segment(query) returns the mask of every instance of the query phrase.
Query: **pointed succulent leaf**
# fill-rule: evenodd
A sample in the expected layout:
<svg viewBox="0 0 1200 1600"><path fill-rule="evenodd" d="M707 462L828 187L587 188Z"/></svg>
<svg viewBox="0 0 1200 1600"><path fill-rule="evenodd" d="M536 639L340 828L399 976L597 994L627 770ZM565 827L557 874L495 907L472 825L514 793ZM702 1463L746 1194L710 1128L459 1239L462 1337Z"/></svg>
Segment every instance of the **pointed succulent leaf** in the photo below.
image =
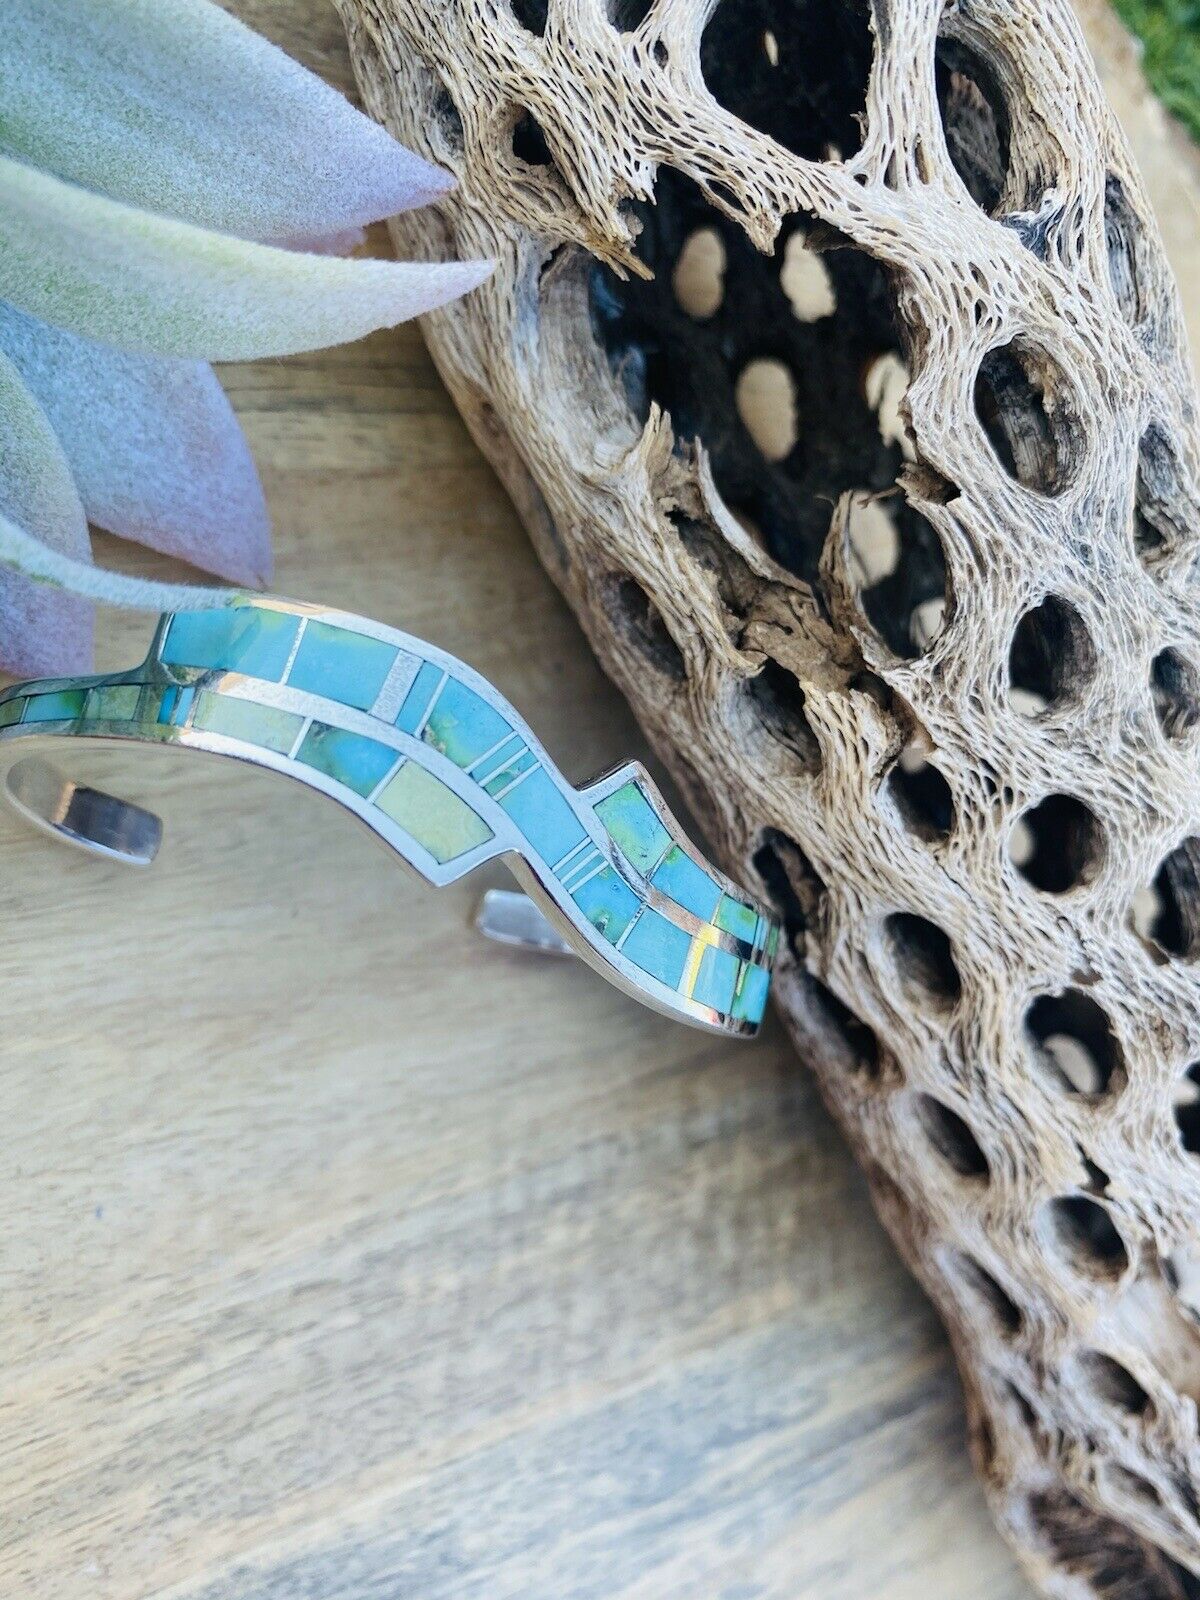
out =
<svg viewBox="0 0 1200 1600"><path fill-rule="evenodd" d="M212 360L254 359L345 342L381 326L389 326L448 302L478 284L492 268L489 262L411 263L343 259L295 252L241 240L131 207L69 184L8 157L0 156L0 298L46 321L127 350Z"/></svg>
<svg viewBox="0 0 1200 1600"><path fill-rule="evenodd" d="M268 581L271 569L267 507L250 451L232 409L211 368L201 362L164 359L121 352L57 329L0 301L0 345L43 408L67 456L88 520L104 529L190 563L239 585L258 586Z"/></svg>
<svg viewBox="0 0 1200 1600"><path fill-rule="evenodd" d="M450 188L449 175L414 156L313 74L207 0L5 0L0 68L0 149L83 187L221 232L262 240L331 236L428 201Z"/></svg>
<svg viewBox="0 0 1200 1600"><path fill-rule="evenodd" d="M13 364L0 355L0 518L21 525L27 540L61 560L69 560L87 571L91 558L86 520L66 458L48 419ZM92 651L92 607L72 594L51 591L10 569L0 571L0 668L26 676L88 669Z"/></svg>

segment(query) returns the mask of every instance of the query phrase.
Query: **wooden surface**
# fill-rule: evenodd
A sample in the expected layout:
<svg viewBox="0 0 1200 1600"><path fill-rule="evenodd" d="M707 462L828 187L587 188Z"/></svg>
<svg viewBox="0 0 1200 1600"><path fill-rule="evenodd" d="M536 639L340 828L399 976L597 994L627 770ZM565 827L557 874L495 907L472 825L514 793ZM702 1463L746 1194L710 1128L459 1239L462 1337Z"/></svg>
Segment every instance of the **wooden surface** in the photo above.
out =
<svg viewBox="0 0 1200 1600"><path fill-rule="evenodd" d="M150 770L126 761L127 792L153 797L169 827L162 862L145 875L99 866L39 841L0 814L3 906L0 1193L0 1595L32 1600L220 1600L793 1599L1016 1600L1028 1593L992 1528L967 1460L957 1380L933 1315L897 1264L808 1080L774 1025L756 1048L725 1045L653 1017L574 964L523 959L475 942L468 921L481 883L420 892L330 807L265 775L180 759ZM640 746L627 712L604 682L440 387L412 328L352 348L225 374L262 467L277 523L278 588L369 613L459 652L495 680L578 779ZM345 87L345 55L325 0L246 0L234 7ZM101 665L132 662L146 639L145 619L104 618Z"/></svg>

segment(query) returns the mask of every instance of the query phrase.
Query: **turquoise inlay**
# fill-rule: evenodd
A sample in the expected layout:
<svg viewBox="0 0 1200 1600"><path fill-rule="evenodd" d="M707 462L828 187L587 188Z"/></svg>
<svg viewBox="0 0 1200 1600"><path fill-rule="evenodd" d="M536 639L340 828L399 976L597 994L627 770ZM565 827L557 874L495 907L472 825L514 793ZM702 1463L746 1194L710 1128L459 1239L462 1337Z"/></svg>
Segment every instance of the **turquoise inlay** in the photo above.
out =
<svg viewBox="0 0 1200 1600"><path fill-rule="evenodd" d="M759 921L758 913L750 906L725 893L713 919L718 927L750 945L754 944Z"/></svg>
<svg viewBox="0 0 1200 1600"><path fill-rule="evenodd" d="M735 996L731 1013L734 1018L756 1024L760 1022L765 1011L770 982L770 973L768 969L755 965L743 964L741 985Z"/></svg>
<svg viewBox="0 0 1200 1600"><path fill-rule="evenodd" d="M636 920L622 948L622 953L638 967L671 988L678 987L691 946L691 936L651 909L646 908Z"/></svg>
<svg viewBox="0 0 1200 1600"><path fill-rule="evenodd" d="M699 1004L707 1006L724 1015L731 1011L740 964L737 957L716 946L709 946L704 952L693 988L691 998Z"/></svg>
<svg viewBox="0 0 1200 1600"><path fill-rule="evenodd" d="M644 874L650 872L661 858L671 842L671 837L637 783L631 780L596 805L595 810L611 837L634 867Z"/></svg>
<svg viewBox="0 0 1200 1600"><path fill-rule="evenodd" d="M771 922L765 945L765 956L768 964L774 960L778 947L780 935L780 924Z"/></svg>
<svg viewBox="0 0 1200 1600"><path fill-rule="evenodd" d="M471 689L451 677L447 682L423 731L424 741L440 751L461 768L468 768L512 731L510 723Z"/></svg>
<svg viewBox="0 0 1200 1600"><path fill-rule="evenodd" d="M499 758L503 764L494 770L483 786L486 792L496 798L519 776L538 764L538 759L529 749L513 744L512 748L514 753L510 756L502 754Z"/></svg>
<svg viewBox="0 0 1200 1600"><path fill-rule="evenodd" d="M444 864L492 839L492 831L470 806L445 784L414 761L408 760L380 791L375 803L384 814L390 817L439 862Z"/></svg>
<svg viewBox="0 0 1200 1600"><path fill-rule="evenodd" d="M395 727L414 735L422 722L431 700L445 676L444 670L429 662L423 662L395 719Z"/></svg>
<svg viewBox="0 0 1200 1600"><path fill-rule="evenodd" d="M654 886L678 904L691 911L704 922L711 922L723 893L707 873L697 865L680 846L675 845L667 853L651 879Z"/></svg>
<svg viewBox="0 0 1200 1600"><path fill-rule="evenodd" d="M62 720L74 720L82 717L86 695L85 690L70 690L49 693L31 697L27 703L24 719L25 723Z"/></svg>
<svg viewBox="0 0 1200 1600"><path fill-rule="evenodd" d="M585 831L567 800L563 797L546 771L538 769L522 780L499 802L536 852L549 864L557 862L586 836Z"/></svg>
<svg viewBox="0 0 1200 1600"><path fill-rule="evenodd" d="M86 713L89 719L112 721L128 721L136 716L141 693L140 685L131 684L127 685L106 685L90 691Z"/></svg>
<svg viewBox="0 0 1200 1600"><path fill-rule="evenodd" d="M20 721L26 703L24 697L0 702L0 728L11 726Z"/></svg>
<svg viewBox="0 0 1200 1600"><path fill-rule="evenodd" d="M178 687L172 686L164 690L160 699L157 720L161 724L180 726L184 725L196 693L193 687Z"/></svg>
<svg viewBox="0 0 1200 1600"><path fill-rule="evenodd" d="M161 656L165 664L235 672L278 683L288 661L301 619L294 614L244 607L177 613L171 622Z"/></svg>
<svg viewBox="0 0 1200 1600"><path fill-rule="evenodd" d="M366 711L372 706L399 652L395 646L363 634L311 620L306 628L287 680L290 687L315 694Z"/></svg>
<svg viewBox="0 0 1200 1600"><path fill-rule="evenodd" d="M194 728L228 736L284 755L291 750L305 720L302 716L276 708L218 693L200 692L198 696L192 724Z"/></svg>
<svg viewBox="0 0 1200 1600"><path fill-rule="evenodd" d="M572 897L584 915L608 942L614 943L619 939L642 902L635 892L614 868L606 864L603 868L581 884Z"/></svg>
<svg viewBox="0 0 1200 1600"><path fill-rule="evenodd" d="M307 733L297 753L296 759L345 785L364 797L372 792L398 760L398 753L390 747L369 738L315 721Z"/></svg>

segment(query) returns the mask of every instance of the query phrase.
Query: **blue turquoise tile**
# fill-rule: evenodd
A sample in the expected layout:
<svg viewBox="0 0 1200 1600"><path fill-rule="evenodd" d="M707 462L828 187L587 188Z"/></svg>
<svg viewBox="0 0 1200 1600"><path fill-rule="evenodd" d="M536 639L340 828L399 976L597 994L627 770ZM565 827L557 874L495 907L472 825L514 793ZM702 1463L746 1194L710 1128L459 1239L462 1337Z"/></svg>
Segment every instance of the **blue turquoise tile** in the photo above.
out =
<svg viewBox="0 0 1200 1600"><path fill-rule="evenodd" d="M314 694L366 711L372 706L399 652L396 646L341 627L310 621L305 630L287 680L290 687Z"/></svg>
<svg viewBox="0 0 1200 1600"><path fill-rule="evenodd" d="M741 983L735 995L732 1012L735 1018L753 1023L760 1022L764 1014L769 991L770 975L766 968L743 963Z"/></svg>
<svg viewBox="0 0 1200 1600"><path fill-rule="evenodd" d="M622 948L622 953L637 966L672 989L678 989L692 942L688 934L648 907L635 922Z"/></svg>
<svg viewBox="0 0 1200 1600"><path fill-rule="evenodd" d="M757 910L725 893L718 907L714 920L718 927L750 945L754 944L759 918Z"/></svg>
<svg viewBox="0 0 1200 1600"><path fill-rule="evenodd" d="M663 856L671 841L670 835L638 784L632 780L596 805L595 810L610 836L635 869L644 874L649 873Z"/></svg>
<svg viewBox="0 0 1200 1600"><path fill-rule="evenodd" d="M427 712L433 699L445 677L445 670L429 662L423 662L403 702L395 720L395 726L405 732L415 734Z"/></svg>
<svg viewBox="0 0 1200 1600"><path fill-rule="evenodd" d="M509 722L472 689L452 678L447 682L423 731L422 738L461 768L466 769L513 731Z"/></svg>
<svg viewBox="0 0 1200 1600"><path fill-rule="evenodd" d="M722 894L721 889L704 870L700 868L680 846L674 845L667 853L650 880L661 892L705 922L712 921Z"/></svg>
<svg viewBox="0 0 1200 1600"><path fill-rule="evenodd" d="M528 747L523 746L513 740L509 751L502 752L497 758L500 764L496 767L489 763L487 780L483 785L485 791L494 797L498 797L516 778L538 764L538 759Z"/></svg>
<svg viewBox="0 0 1200 1600"><path fill-rule="evenodd" d="M165 664L234 672L277 683L283 674L302 619L291 613L237 607L175 614L160 656Z"/></svg>
<svg viewBox="0 0 1200 1600"><path fill-rule="evenodd" d="M612 943L616 943L642 903L639 897L612 866L606 865L601 870L581 884L572 896L577 906L602 936Z"/></svg>
<svg viewBox="0 0 1200 1600"><path fill-rule="evenodd" d="M548 864L553 865L587 836L572 809L543 767L524 779L499 801L530 844Z"/></svg>
<svg viewBox="0 0 1200 1600"><path fill-rule="evenodd" d="M171 686L163 691L160 699L157 720L160 724L172 724L178 726L184 725L196 692L194 688Z"/></svg>
<svg viewBox="0 0 1200 1600"><path fill-rule="evenodd" d="M709 946L704 952L692 991L692 999L724 1015L730 1014L741 963L737 957L716 946Z"/></svg>
<svg viewBox="0 0 1200 1600"><path fill-rule="evenodd" d="M83 689L48 693L34 696L28 700L24 718L26 724L35 722L65 720L74 720L82 716L86 694Z"/></svg>
<svg viewBox="0 0 1200 1600"><path fill-rule="evenodd" d="M388 746L366 737L315 721L309 729L296 754L297 760L332 778L365 797L373 791L398 760L398 753Z"/></svg>

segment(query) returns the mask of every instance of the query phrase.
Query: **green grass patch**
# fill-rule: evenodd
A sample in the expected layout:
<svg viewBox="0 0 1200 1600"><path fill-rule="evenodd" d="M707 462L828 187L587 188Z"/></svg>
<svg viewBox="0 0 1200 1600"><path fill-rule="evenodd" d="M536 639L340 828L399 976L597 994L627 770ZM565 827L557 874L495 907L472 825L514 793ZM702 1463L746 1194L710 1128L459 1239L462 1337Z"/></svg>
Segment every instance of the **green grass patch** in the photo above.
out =
<svg viewBox="0 0 1200 1600"><path fill-rule="evenodd" d="M1200 0L1114 0L1115 9L1130 29L1143 40L1145 71L1150 84L1161 100L1180 120L1195 138L1200 139Z"/></svg>

